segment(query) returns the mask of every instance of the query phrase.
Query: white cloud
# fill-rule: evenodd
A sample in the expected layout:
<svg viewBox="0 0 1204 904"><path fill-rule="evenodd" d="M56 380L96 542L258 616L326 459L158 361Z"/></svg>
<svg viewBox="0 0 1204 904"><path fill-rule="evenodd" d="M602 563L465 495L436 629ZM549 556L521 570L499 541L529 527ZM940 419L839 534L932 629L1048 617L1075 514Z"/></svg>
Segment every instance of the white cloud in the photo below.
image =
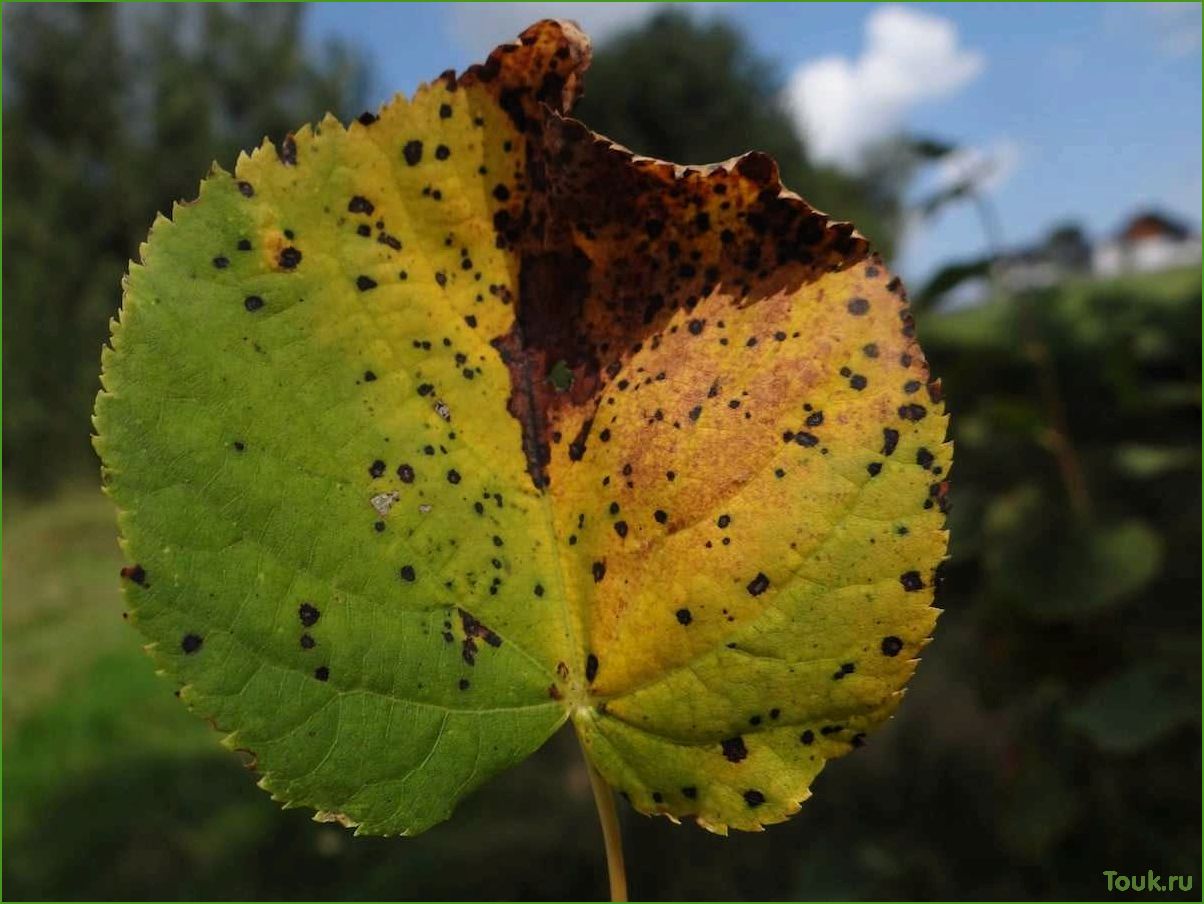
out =
<svg viewBox="0 0 1204 904"><path fill-rule="evenodd" d="M947 19L904 7L888 6L876 9L866 20L864 48L855 60L840 56L823 57L800 65L791 76L785 90L788 103L815 159L847 169L856 169L864 152L877 142L899 131L911 110L921 104L950 97L977 77L986 63L981 53L961 47L956 26Z"/></svg>
<svg viewBox="0 0 1204 904"><path fill-rule="evenodd" d="M586 2L516 3L458 3L449 5L448 34L466 51L481 58L499 44L511 41L527 26L542 18L568 19L578 23L596 44L624 29L638 25L665 8L664 4L653 2ZM674 9L693 14L722 4L701 3L674 5Z"/></svg>
<svg viewBox="0 0 1204 904"><path fill-rule="evenodd" d="M992 192L998 190L1011 176L1019 165L1022 155L1019 143L1011 139L1000 139L985 147L963 147L957 149L938 162L935 168L935 180L938 188L947 188L962 182L970 181L983 191Z"/></svg>

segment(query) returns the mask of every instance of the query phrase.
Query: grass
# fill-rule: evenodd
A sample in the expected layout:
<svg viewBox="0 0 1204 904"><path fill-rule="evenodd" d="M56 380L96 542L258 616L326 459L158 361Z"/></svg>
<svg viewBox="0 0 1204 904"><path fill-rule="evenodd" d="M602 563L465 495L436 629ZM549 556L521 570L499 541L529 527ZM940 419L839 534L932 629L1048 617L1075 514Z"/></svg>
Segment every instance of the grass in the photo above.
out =
<svg viewBox="0 0 1204 904"><path fill-rule="evenodd" d="M50 723L61 749L57 763L82 772L98 761L109 762L118 747L138 752L190 752L211 747L214 734L189 716L174 700L169 683L156 678L137 634L124 623L118 572L123 564L116 540L115 510L97 489L70 489L41 504L24 501L5 510L3 556L3 717L5 752L23 752ZM18 757L6 762L5 778L10 783L26 759Z"/></svg>
<svg viewBox="0 0 1204 904"><path fill-rule="evenodd" d="M169 685L156 677L134 631L123 624L118 575L121 564L112 505L96 490L74 489L39 504L28 500L6 506L4 517L3 574L3 632L4 816L6 847L5 880L23 888L21 871L32 863L12 856L11 840L35 835L63 788L77 786L124 764L148 759L167 760L213 752L213 733L175 702Z"/></svg>
<svg viewBox="0 0 1204 904"><path fill-rule="evenodd" d="M8 736L67 685L76 685L98 659L115 654L133 659L140 654L135 635L122 625L118 572L122 562L116 540L114 509L99 491L70 490L41 505L26 499L5 508L3 529L4 729Z"/></svg>

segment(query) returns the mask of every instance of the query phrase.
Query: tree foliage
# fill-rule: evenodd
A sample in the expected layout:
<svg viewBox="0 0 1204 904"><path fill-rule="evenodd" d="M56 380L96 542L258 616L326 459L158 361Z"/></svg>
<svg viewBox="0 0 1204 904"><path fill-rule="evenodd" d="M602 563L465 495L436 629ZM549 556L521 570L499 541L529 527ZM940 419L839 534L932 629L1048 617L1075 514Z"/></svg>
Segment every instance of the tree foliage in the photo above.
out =
<svg viewBox="0 0 1204 904"><path fill-rule="evenodd" d="M187 11L99 4L4 7L4 340L4 479L6 488L43 486L88 460L87 417L97 385L94 361L118 302L115 287L145 234L147 215L195 193L197 179L214 159L227 159L249 141L266 134L279 135L315 110L355 111L362 95L364 72L342 47L333 46L314 54L302 39L302 9L283 5L248 8L212 5Z"/></svg>
<svg viewBox="0 0 1204 904"><path fill-rule="evenodd" d="M676 11L664 11L645 24L618 35L601 46L591 67L587 92L574 114L595 129L640 154L697 165L724 160L752 149L770 154L779 163L785 184L836 219L853 221L885 257L890 259L901 229L900 171L886 164L886 148L857 178L809 160L804 142L781 99L781 80L774 64L758 55L741 31L726 20L704 21Z"/></svg>

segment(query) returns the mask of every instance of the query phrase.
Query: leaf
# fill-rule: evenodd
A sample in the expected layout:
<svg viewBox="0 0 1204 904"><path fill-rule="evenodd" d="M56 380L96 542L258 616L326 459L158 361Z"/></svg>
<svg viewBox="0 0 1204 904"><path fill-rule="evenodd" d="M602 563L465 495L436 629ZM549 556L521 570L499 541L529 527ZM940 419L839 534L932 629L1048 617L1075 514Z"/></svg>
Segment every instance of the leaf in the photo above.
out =
<svg viewBox="0 0 1204 904"><path fill-rule="evenodd" d="M1159 666L1135 665L1093 688L1081 702L1067 713L1067 722L1104 750L1122 754L1134 753L1165 737L1182 726L1191 722L1197 708L1193 702L1191 690L1181 675L1174 674Z"/></svg>
<svg viewBox="0 0 1204 904"><path fill-rule="evenodd" d="M846 753L893 711L934 624L933 573L947 545L942 519L950 452L938 383L930 383L901 287L848 224L834 223L782 188L772 159L755 153L712 167L683 167L634 156L561 115L579 92L589 44L575 27L544 20L456 80L451 73L345 128L330 117L207 177L197 200L158 220L126 282L122 314L106 353L95 424L108 490L121 509L130 615L187 705L227 732L226 746L252 751L264 787L277 799L374 834L416 833L447 817L459 798L535 749L568 718L601 774L642 812L694 818L711 830L755 829L793 814L826 760Z"/></svg>
<svg viewBox="0 0 1204 904"><path fill-rule="evenodd" d="M1139 518L1087 523L1061 508L1035 485L1027 485L997 499L985 514L984 523L988 552L985 562L994 592L1012 609L1040 620L1057 621L1085 618L1130 601L1159 574L1164 556L1164 543L1159 533Z"/></svg>
<svg viewBox="0 0 1204 904"><path fill-rule="evenodd" d="M1199 457L1196 449L1189 446L1177 446L1128 443L1117 445L1113 451L1113 458L1118 469L1127 476L1139 479L1148 479L1157 478L1176 471L1188 470L1198 465Z"/></svg>

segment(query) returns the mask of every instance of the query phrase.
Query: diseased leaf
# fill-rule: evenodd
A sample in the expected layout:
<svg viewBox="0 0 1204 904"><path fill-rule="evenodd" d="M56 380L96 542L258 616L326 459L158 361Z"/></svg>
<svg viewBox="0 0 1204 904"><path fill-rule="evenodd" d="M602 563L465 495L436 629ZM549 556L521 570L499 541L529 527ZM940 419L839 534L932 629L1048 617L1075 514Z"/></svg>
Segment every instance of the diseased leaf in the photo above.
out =
<svg viewBox="0 0 1204 904"><path fill-rule="evenodd" d="M105 357L96 441L131 563L125 571L131 616L189 706L227 732L226 745L249 750L273 796L373 834L415 833L448 816L456 801L500 770L524 758L570 717L594 765L640 811L696 820L711 830L755 829L793 814L825 761L845 753L892 712L934 625L933 573L947 546L942 515L951 456L938 383L930 382L900 287L849 224L833 222L781 187L774 161L755 152L720 165L688 168L634 156L562 115L579 92L589 44L573 26L543 21L457 79L451 73L345 128L329 117L208 176L197 200L158 220L126 282L124 306Z"/></svg>

